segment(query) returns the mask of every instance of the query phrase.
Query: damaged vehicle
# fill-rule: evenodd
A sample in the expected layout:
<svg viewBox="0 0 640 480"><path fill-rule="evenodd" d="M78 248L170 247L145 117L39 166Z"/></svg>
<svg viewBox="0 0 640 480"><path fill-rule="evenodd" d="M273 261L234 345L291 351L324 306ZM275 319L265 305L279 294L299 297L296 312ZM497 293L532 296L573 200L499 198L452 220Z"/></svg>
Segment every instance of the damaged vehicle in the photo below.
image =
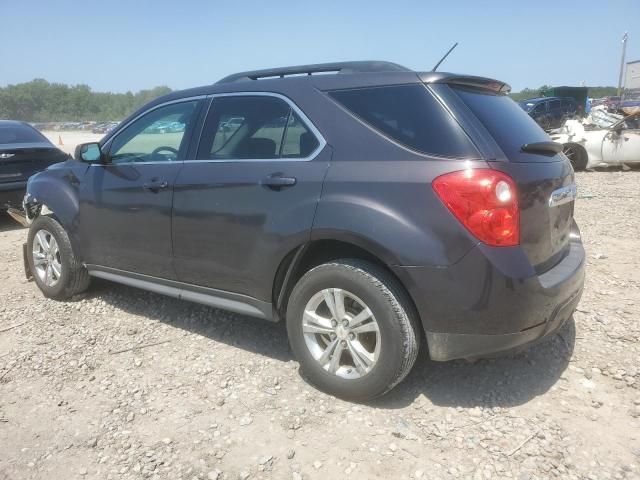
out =
<svg viewBox="0 0 640 480"><path fill-rule="evenodd" d="M382 395L400 382L413 366L423 339L432 360L474 359L524 348L558 331L577 307L584 286L585 253L573 214L576 191L574 172L562 149L507 94L511 88L503 81L441 72L416 72L389 62L344 62L241 72L204 87L173 92L142 107L99 142L78 145L74 158L30 178L24 206L30 226L24 253L28 273L45 296L62 301L86 289L94 277L271 321L285 321L292 351L310 383L338 397L360 401ZM159 122L178 122L181 131L148 134L146 129Z"/></svg>
<svg viewBox="0 0 640 480"><path fill-rule="evenodd" d="M563 127L551 135L552 140L562 144L564 153L568 157L576 171L599 167L619 166L624 167L634 164L640 164L640 112L635 112L625 118L621 115L608 113L603 109L594 109L590 115L584 120L567 120Z"/></svg>

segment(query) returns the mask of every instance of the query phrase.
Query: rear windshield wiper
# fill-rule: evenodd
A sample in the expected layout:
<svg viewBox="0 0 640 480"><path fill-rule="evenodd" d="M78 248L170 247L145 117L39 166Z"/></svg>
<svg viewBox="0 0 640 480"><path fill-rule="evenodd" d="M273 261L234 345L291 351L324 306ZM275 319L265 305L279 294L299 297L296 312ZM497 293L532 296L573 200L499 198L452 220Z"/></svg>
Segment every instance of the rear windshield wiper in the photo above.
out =
<svg viewBox="0 0 640 480"><path fill-rule="evenodd" d="M554 154L559 153L563 150L563 145L559 143L550 141L544 141L542 142L529 143L522 145L521 150L524 152L534 153L549 154Z"/></svg>

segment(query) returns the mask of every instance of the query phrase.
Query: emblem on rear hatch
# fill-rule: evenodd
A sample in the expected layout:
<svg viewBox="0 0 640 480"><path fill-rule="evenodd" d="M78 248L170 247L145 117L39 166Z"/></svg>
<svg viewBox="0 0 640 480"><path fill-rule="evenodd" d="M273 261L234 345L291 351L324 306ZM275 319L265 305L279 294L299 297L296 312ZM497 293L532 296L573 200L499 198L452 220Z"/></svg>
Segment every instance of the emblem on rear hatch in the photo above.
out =
<svg viewBox="0 0 640 480"><path fill-rule="evenodd" d="M577 188L575 183L564 187L560 188L552 192L549 201L549 207L553 207L565 204L575 200L577 193Z"/></svg>

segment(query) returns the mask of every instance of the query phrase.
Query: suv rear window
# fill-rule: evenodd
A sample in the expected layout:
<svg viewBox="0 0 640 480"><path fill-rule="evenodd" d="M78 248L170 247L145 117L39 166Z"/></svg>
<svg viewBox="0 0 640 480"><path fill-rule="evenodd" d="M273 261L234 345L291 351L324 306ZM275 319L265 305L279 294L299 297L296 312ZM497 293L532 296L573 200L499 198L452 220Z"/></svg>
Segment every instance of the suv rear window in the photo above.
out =
<svg viewBox="0 0 640 480"><path fill-rule="evenodd" d="M402 145L422 153L448 157L478 157L479 154L470 140L457 122L429 91L424 85L403 85L332 91L329 95L366 123Z"/></svg>
<svg viewBox="0 0 640 480"><path fill-rule="evenodd" d="M39 143L49 143L47 139L32 127L22 124L16 123L18 124L0 124L0 144Z"/></svg>
<svg viewBox="0 0 640 480"><path fill-rule="evenodd" d="M489 132L509 159L516 160L521 154L521 146L527 143L542 142L549 141L549 138L538 124L514 101L508 96L482 90L460 87L452 87L453 91L457 93Z"/></svg>

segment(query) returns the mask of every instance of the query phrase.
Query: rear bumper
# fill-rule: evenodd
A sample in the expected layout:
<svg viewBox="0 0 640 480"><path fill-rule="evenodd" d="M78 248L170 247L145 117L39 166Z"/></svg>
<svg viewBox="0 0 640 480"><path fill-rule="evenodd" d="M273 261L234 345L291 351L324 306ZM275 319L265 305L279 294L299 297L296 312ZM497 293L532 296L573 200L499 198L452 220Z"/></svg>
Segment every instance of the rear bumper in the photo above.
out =
<svg viewBox="0 0 640 480"><path fill-rule="evenodd" d="M21 181L17 182L0 183L0 210L4 210L8 205L16 208L22 208L22 201L26 191L27 181Z"/></svg>
<svg viewBox="0 0 640 480"><path fill-rule="evenodd" d="M559 306L550 319L542 324L523 331L509 334L495 335L469 334L455 334L428 332L426 333L430 356L433 360L442 361L463 358L469 359L509 352L521 347L525 347L553 334L562 327L574 312L579 302L582 290Z"/></svg>
<svg viewBox="0 0 640 480"><path fill-rule="evenodd" d="M585 253L576 228L566 255L559 264L538 276L520 247L494 248L479 244L455 265L443 268L419 267L395 267L394 271L407 288L416 306L425 330L431 358L441 360L487 356L529 344L557 330L572 314L580 300L584 283Z"/></svg>

